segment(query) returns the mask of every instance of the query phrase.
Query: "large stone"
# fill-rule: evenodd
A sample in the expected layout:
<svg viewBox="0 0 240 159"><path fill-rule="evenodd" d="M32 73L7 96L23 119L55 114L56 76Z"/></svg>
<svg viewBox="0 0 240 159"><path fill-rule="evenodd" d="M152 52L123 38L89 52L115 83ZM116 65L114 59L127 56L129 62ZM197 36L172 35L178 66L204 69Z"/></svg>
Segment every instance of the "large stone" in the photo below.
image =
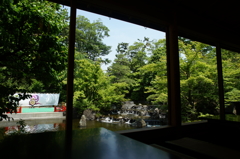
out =
<svg viewBox="0 0 240 159"><path fill-rule="evenodd" d="M87 124L86 123L86 119L85 115L82 115L82 116L79 123L80 126L86 126Z"/></svg>
<svg viewBox="0 0 240 159"><path fill-rule="evenodd" d="M145 116L148 112L145 110L141 111L139 113L140 116Z"/></svg>
<svg viewBox="0 0 240 159"><path fill-rule="evenodd" d="M231 102L233 105L234 106L233 111L232 113L236 115L240 115L240 102Z"/></svg>
<svg viewBox="0 0 240 159"><path fill-rule="evenodd" d="M124 102L124 104L122 105L122 109L130 109L134 106L135 106L134 102L132 101L128 101Z"/></svg>
<svg viewBox="0 0 240 159"><path fill-rule="evenodd" d="M160 118L159 117L160 111L158 108L155 108L153 113L151 117L151 118L156 119Z"/></svg>
<svg viewBox="0 0 240 159"><path fill-rule="evenodd" d="M134 123L130 124L133 126L139 128L146 127L146 122L142 119L137 119Z"/></svg>
<svg viewBox="0 0 240 159"><path fill-rule="evenodd" d="M87 121L88 120L95 120L95 115L96 115L95 111L94 111L90 109L86 109L85 111L84 109L83 115L85 115Z"/></svg>

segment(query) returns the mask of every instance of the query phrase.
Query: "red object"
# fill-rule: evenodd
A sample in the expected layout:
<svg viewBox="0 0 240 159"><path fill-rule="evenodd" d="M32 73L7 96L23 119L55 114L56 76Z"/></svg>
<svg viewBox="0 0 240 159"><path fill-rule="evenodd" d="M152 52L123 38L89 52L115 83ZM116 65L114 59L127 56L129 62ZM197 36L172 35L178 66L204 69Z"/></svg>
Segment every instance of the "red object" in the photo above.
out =
<svg viewBox="0 0 240 159"><path fill-rule="evenodd" d="M20 108L17 108L17 113L22 113L22 107L18 107Z"/></svg>
<svg viewBox="0 0 240 159"><path fill-rule="evenodd" d="M3 128L5 129L5 133L7 133L13 131L19 130L20 126L11 126Z"/></svg>
<svg viewBox="0 0 240 159"><path fill-rule="evenodd" d="M62 112L66 111L66 106L55 106L54 108L54 112Z"/></svg>
<svg viewBox="0 0 240 159"><path fill-rule="evenodd" d="M17 112L11 112L14 113L22 113L22 107L18 107L17 110ZM8 115L10 112L7 112Z"/></svg>

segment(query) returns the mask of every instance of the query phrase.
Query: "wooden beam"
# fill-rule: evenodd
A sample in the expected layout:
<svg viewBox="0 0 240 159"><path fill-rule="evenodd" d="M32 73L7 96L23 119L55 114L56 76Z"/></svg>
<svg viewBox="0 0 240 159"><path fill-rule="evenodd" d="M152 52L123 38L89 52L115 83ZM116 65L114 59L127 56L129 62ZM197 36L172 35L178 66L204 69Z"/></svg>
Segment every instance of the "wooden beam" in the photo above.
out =
<svg viewBox="0 0 240 159"><path fill-rule="evenodd" d="M74 70L74 63L75 45L75 41L76 23L76 5L74 0L71 0L70 22L69 41L68 60L68 64L67 83L67 104L66 121L65 140L65 158L71 158L72 140L72 121L73 115L72 117L73 111L73 88Z"/></svg>

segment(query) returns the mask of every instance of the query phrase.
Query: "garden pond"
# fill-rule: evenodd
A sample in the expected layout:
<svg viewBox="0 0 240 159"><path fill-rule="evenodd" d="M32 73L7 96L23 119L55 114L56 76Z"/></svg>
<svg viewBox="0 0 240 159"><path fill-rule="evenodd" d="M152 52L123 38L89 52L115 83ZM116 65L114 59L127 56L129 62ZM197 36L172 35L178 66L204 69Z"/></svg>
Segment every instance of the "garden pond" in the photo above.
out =
<svg viewBox="0 0 240 159"><path fill-rule="evenodd" d="M25 126L24 130L28 133L37 133L51 131L58 131L65 130L66 120L64 119L39 119L37 120L24 120ZM112 131L117 131L135 129L140 129L142 128L137 128L125 123L110 123L102 122L94 120L88 120L87 122L87 126L83 127L79 127L79 119L73 119L72 123L73 125L73 130L83 129L96 128L102 127ZM0 140L4 134L10 134L19 130L21 125L17 124L17 121L1 121L0 124ZM151 124L150 126L149 124L145 127L157 127L161 125L155 125Z"/></svg>

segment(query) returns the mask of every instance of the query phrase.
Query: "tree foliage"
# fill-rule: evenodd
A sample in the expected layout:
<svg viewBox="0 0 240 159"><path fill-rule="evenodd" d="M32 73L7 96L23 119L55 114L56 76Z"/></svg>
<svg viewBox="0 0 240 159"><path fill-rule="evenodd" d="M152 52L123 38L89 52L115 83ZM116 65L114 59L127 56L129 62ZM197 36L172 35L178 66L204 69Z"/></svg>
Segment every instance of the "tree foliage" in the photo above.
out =
<svg viewBox="0 0 240 159"><path fill-rule="evenodd" d="M0 0L0 54L1 58L0 63L0 116L7 111L13 112L16 110L19 100L27 98L26 92L31 91L42 92L54 90L55 91L60 90L65 93L66 87L66 60L68 40L66 37L68 36L67 13L60 5L43 0ZM118 104L125 100L132 100L136 102L147 101L152 104L168 105L167 73L166 42L164 39L157 40L150 40L149 38L139 39L131 45L124 42L118 44L116 58L106 73L101 70L100 64L111 62L107 59L102 59L102 56L109 55L111 47L103 43L103 39L109 36L109 29L99 20L91 22L85 16L78 16L76 26L76 42L74 86L74 105L81 112L85 109L92 109L98 111L102 109L110 109L112 104ZM216 62L216 51L214 47L188 39L179 37L181 103L183 116L189 119L195 119L199 115L204 116L204 114L215 114L219 108L217 67ZM226 50L222 50L222 58L224 82L224 88L225 98L227 102L235 102L240 101L240 54ZM18 97L13 96L15 92L23 92Z"/></svg>
<svg viewBox="0 0 240 159"><path fill-rule="evenodd" d="M202 43L193 41L186 43L183 41L179 41L180 55L181 53L180 62L181 97L182 103L182 113L187 115L190 114L190 118L196 118L196 116L200 111L204 114L208 113L213 114L215 110L219 107L218 96L217 68L216 61L215 49L214 48Z"/></svg>
<svg viewBox="0 0 240 159"><path fill-rule="evenodd" d="M139 72L140 68L147 64L148 60L147 54L149 53L150 46L151 40L150 42L149 38L144 38L144 40L140 40L140 39L132 45L123 42L118 44L116 58L113 63L108 69L108 74L113 77L112 78L112 83L124 82L128 85L127 89L128 93L125 96L125 98L130 99L134 101L143 101L146 99L145 88L146 79Z"/></svg>
<svg viewBox="0 0 240 159"><path fill-rule="evenodd" d="M228 102L239 102L240 100L240 93L239 95L240 89L240 68L240 57L239 53L223 49L222 50L222 59L224 83L225 100L227 103L225 104L229 105L230 103Z"/></svg>
<svg viewBox="0 0 240 159"><path fill-rule="evenodd" d="M84 109L91 109L97 111L101 109L105 109L110 108L111 104L116 103L118 103L124 100L123 98L124 96L123 91L120 89L124 87L124 84L120 84L110 85L110 82L108 78L104 73L101 68L99 63L94 62L88 59L78 59L80 60L75 60L75 69L74 90L74 107L78 108L81 113Z"/></svg>
<svg viewBox="0 0 240 159"><path fill-rule="evenodd" d="M164 39L156 41L148 41L147 43L137 42L130 46L126 43L120 43L118 47L118 53L114 62L108 71L113 77L113 83L117 83L123 81L127 83L129 92L127 97L131 100L137 100L136 96L145 100L147 100L153 104L168 105L167 73L166 48L166 41ZM207 114L217 114L219 108L218 85L216 53L216 49L211 46L184 38L179 38L180 71L181 101L183 120L195 120L198 115ZM224 77L224 88L225 98L227 102L233 102L240 101L240 95L239 97L240 87L239 64L240 54L226 50L222 50L223 75ZM142 54L145 58L140 58ZM148 57L144 55L148 54Z"/></svg>
<svg viewBox="0 0 240 159"><path fill-rule="evenodd" d="M66 25L65 19L66 11L62 9L60 5L43 0L9 0L11 1L2 0L0 6L0 57L1 55L0 66L0 115L5 112L11 110L16 110L18 100L28 97L24 94L18 98L14 98L13 95L16 92L27 92L31 86L31 84L37 81L42 82L46 88L55 89L59 80L57 74L65 69L66 55L66 47L63 43L63 37L59 36L62 30Z"/></svg>
<svg viewBox="0 0 240 159"><path fill-rule="evenodd" d="M106 58L102 60L102 58L110 53L111 47L112 46L107 46L103 41L104 38L109 37L109 29L102 23L100 19L97 20L92 22L87 18L83 16L79 15L78 14L76 21L76 41L75 43L76 51L81 52L82 56L89 59L93 61L98 61L102 62L106 64L110 62L110 60ZM63 29L62 34L68 36L69 31L67 27ZM68 44L68 39L66 39L66 43Z"/></svg>

